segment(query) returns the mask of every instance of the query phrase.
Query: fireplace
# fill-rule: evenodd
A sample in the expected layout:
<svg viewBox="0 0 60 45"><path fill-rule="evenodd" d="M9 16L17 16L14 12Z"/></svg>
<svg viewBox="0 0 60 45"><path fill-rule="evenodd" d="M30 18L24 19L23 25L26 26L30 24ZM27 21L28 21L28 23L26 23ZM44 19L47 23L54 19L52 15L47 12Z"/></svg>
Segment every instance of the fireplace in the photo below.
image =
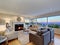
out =
<svg viewBox="0 0 60 45"><path fill-rule="evenodd" d="M15 24L15 31L19 31L24 29L24 24Z"/></svg>

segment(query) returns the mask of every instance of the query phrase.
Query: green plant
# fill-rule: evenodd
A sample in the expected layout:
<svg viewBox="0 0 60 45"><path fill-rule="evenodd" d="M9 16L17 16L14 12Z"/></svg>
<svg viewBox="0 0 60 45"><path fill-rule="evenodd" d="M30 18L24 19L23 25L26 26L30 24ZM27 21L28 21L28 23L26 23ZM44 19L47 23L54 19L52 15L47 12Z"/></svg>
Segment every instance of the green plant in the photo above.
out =
<svg viewBox="0 0 60 45"><path fill-rule="evenodd" d="M49 24L48 27L56 28L60 28L60 25L54 24Z"/></svg>

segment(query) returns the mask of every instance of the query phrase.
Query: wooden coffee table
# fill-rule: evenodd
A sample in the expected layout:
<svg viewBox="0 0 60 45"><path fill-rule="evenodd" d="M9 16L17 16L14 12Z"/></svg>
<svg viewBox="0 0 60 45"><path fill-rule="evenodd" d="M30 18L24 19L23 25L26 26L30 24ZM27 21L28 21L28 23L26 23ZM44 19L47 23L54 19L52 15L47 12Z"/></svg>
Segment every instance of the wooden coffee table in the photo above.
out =
<svg viewBox="0 0 60 45"><path fill-rule="evenodd" d="M8 45L7 37L3 36L0 36L0 45Z"/></svg>

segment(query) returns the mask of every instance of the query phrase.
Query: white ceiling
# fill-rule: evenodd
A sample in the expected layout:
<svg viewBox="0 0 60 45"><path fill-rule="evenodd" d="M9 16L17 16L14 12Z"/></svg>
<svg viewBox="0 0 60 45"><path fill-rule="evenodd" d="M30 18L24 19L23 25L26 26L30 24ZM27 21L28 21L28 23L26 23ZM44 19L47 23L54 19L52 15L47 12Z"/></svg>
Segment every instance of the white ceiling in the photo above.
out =
<svg viewBox="0 0 60 45"><path fill-rule="evenodd" d="M46 14L48 13L60 11L60 0L0 0L0 13L4 13L17 15L26 16L24 17L28 16L27 17L40 16L38 15L42 16L41 15L43 16L43 14ZM44 16L45 16L46 15L44 15Z"/></svg>

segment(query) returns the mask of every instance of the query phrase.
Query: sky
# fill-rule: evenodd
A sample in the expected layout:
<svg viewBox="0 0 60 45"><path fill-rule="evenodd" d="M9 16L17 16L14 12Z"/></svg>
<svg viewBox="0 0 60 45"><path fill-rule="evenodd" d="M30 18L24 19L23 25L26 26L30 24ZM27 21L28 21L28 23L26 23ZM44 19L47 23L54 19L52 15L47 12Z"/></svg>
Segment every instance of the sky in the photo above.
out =
<svg viewBox="0 0 60 45"><path fill-rule="evenodd" d="M54 16L52 17L48 17L48 22L60 22L60 16ZM47 22L47 18L39 18L38 17L37 22Z"/></svg>

